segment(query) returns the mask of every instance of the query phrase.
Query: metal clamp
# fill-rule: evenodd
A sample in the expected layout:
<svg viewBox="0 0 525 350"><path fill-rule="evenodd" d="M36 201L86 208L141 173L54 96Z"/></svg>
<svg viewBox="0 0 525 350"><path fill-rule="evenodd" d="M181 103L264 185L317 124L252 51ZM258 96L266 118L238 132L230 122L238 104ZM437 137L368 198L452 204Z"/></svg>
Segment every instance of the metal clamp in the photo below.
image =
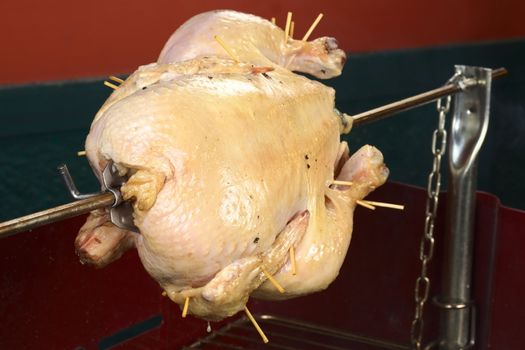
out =
<svg viewBox="0 0 525 350"><path fill-rule="evenodd" d="M471 300L467 302L441 301L435 296L432 300L434 304L438 307L442 309L449 310L453 310L470 308L470 327L468 337L468 341L466 345L453 348L456 350L468 350L473 348L475 344L476 338L476 307L473 301ZM424 349L429 350L436 348L443 345L444 340L439 341L437 340L428 344Z"/></svg>
<svg viewBox="0 0 525 350"><path fill-rule="evenodd" d="M111 193L114 197L114 201L109 210L109 214L111 222L120 228L139 233L139 229L135 225L133 221L133 208L131 203L123 200L120 188L127 180L126 176L121 176L113 162L114 161L109 161L102 173L102 191L98 193L82 194L79 192L68 170L67 165L63 164L58 167L58 170L71 196L76 200L94 197L104 193Z"/></svg>
<svg viewBox="0 0 525 350"><path fill-rule="evenodd" d="M464 309L473 306L473 302L474 301L470 300L466 302L451 301L453 300L444 301L440 300L437 296L432 299L433 304L440 308L445 309Z"/></svg>

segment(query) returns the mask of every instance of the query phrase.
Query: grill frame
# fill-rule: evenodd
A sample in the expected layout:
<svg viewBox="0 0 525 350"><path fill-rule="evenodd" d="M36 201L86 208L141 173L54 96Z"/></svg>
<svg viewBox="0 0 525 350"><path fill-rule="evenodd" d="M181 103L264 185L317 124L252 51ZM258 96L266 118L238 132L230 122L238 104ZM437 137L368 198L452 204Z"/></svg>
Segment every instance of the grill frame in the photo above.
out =
<svg viewBox="0 0 525 350"><path fill-rule="evenodd" d="M190 345L183 347L182 350L208 349L213 348L241 350L246 349L260 349L301 350L309 349L330 350L347 350L349 345L357 349L375 349L410 350L410 346L361 335L294 319L270 314L253 315L271 342L264 344L247 317L242 317L198 339ZM235 341L246 342L246 344L237 345ZM249 335L239 335L245 332ZM295 333L301 333L301 337ZM317 340L324 340L323 343Z"/></svg>

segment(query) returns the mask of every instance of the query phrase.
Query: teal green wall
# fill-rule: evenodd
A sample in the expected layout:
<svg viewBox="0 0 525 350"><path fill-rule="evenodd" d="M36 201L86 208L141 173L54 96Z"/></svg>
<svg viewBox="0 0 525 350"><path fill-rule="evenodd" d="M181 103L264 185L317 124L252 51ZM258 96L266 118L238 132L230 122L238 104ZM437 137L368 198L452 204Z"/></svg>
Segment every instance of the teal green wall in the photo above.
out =
<svg viewBox="0 0 525 350"><path fill-rule="evenodd" d="M525 156L525 40L427 49L350 55L343 76L328 82L337 89L337 105L340 110L353 114L439 86L451 76L454 64L463 64L496 67L504 66L510 71L509 76L494 82L494 94L489 134L481 155L479 185L480 189L494 193L507 205L525 209L525 182L521 181ZM70 201L56 172L56 165L67 162L81 192L97 191L98 185L84 157L77 157L76 152L83 149L83 143L93 116L111 91L102 84L102 79L79 81L17 86L0 87L0 169L2 176L0 183L0 221ZM433 103L376 123L357 128L350 134L349 141L352 151L367 142L381 149L391 170L391 179L420 186L424 184L431 164L430 139L437 118Z"/></svg>

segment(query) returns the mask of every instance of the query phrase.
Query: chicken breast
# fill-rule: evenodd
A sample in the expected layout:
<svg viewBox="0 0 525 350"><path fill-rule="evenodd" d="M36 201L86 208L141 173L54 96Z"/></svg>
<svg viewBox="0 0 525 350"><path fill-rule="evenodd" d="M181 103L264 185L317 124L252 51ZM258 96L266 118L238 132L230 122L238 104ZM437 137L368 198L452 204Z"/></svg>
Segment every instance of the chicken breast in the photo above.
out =
<svg viewBox="0 0 525 350"><path fill-rule="evenodd" d="M388 172L380 152L371 146L365 146L349 158L347 143L340 143L339 134L351 128L351 119L334 108L334 90L320 83L295 74L284 66L296 52L289 47L308 44L284 40L284 33L269 22L254 16L227 11L200 14L187 22L170 38L157 63L141 67L114 92L96 116L86 141L86 152L97 177L109 161L113 161L120 173L129 177L121 189L124 198L133 202L134 220L140 235L113 227L101 212L93 212L77 237L76 246L82 261L104 267L134 244L146 270L164 289L172 300L180 305L190 297L189 312L204 319L215 320L230 316L243 309L250 295L270 299L292 298L324 289L335 279L348 249L352 232L352 217L356 201L385 182ZM325 48L319 56L315 51L303 56L294 69L305 72L334 72L334 61L342 65L338 49ZM221 46L215 46L213 35L219 35L234 48L236 57L229 57ZM289 251L293 247L295 252L296 274L292 274ZM280 292L267 279L271 274L285 290ZM353 182L351 186L335 186L334 179Z"/></svg>

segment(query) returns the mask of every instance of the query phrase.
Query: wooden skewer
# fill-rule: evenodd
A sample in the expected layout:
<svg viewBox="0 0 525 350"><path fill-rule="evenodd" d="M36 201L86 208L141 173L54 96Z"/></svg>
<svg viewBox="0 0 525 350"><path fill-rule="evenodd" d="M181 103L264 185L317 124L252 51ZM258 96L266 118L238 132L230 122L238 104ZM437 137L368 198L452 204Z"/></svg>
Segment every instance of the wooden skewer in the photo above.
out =
<svg viewBox="0 0 525 350"><path fill-rule="evenodd" d="M86 152L84 149L83 151L79 151L77 152L77 156L80 156L78 157L82 156L86 156Z"/></svg>
<svg viewBox="0 0 525 350"><path fill-rule="evenodd" d="M276 281L274 277L269 274L262 266L261 269L263 273L267 278L275 287L280 293L284 293L285 291L283 287Z"/></svg>
<svg viewBox="0 0 525 350"><path fill-rule="evenodd" d="M276 25L276 19L277 18L273 17L271 19L272 24Z"/></svg>
<svg viewBox="0 0 525 350"><path fill-rule="evenodd" d="M307 41L309 37L320 21L323 17L323 12L322 14L321 12L312 24L309 29L306 33L302 40L303 41Z"/></svg>
<svg viewBox="0 0 525 350"><path fill-rule="evenodd" d="M109 79L119 83L121 84L125 81L117 77L113 76L109 76Z"/></svg>
<svg viewBox="0 0 525 350"><path fill-rule="evenodd" d="M288 40L289 35L291 20L292 16L292 12L288 12L286 21L285 30L285 44Z"/></svg>
<svg viewBox="0 0 525 350"><path fill-rule="evenodd" d="M164 297L167 296L167 292L166 291L162 291L161 295Z"/></svg>
<svg viewBox="0 0 525 350"><path fill-rule="evenodd" d="M182 312L182 318L185 318L187 315L189 304L190 297L186 297Z"/></svg>
<svg viewBox="0 0 525 350"><path fill-rule="evenodd" d="M365 202L371 205L379 207L391 208L392 209L404 210L404 205L395 204L382 202L372 201L366 200L362 200Z"/></svg>
<svg viewBox="0 0 525 350"><path fill-rule="evenodd" d="M269 340L264 333L253 316L252 315L246 306L244 308L246 314L256 329L260 335L264 343L268 343L269 341Z"/></svg>
<svg viewBox="0 0 525 350"><path fill-rule="evenodd" d="M292 275L296 275L296 268L295 251L293 246L291 247L290 248L290 253L291 269Z"/></svg>
<svg viewBox="0 0 525 350"><path fill-rule="evenodd" d="M239 60L231 50L226 44L219 36L215 35L214 38L222 47L233 60L237 63L239 63Z"/></svg>
<svg viewBox="0 0 525 350"><path fill-rule="evenodd" d="M375 210L375 207L373 205L369 204L362 200L357 200L356 202L357 204L362 206L371 210Z"/></svg>
<svg viewBox="0 0 525 350"><path fill-rule="evenodd" d="M294 21L291 21L290 30L290 36L289 34L290 39L293 39L294 31L294 25L295 27Z"/></svg>
<svg viewBox="0 0 525 350"><path fill-rule="evenodd" d="M104 85L105 85L111 88L116 90L119 87L107 81L104 81Z"/></svg>
<svg viewBox="0 0 525 350"><path fill-rule="evenodd" d="M332 184L338 185L342 185L351 186L353 185L353 182L347 181L334 180L333 179Z"/></svg>

